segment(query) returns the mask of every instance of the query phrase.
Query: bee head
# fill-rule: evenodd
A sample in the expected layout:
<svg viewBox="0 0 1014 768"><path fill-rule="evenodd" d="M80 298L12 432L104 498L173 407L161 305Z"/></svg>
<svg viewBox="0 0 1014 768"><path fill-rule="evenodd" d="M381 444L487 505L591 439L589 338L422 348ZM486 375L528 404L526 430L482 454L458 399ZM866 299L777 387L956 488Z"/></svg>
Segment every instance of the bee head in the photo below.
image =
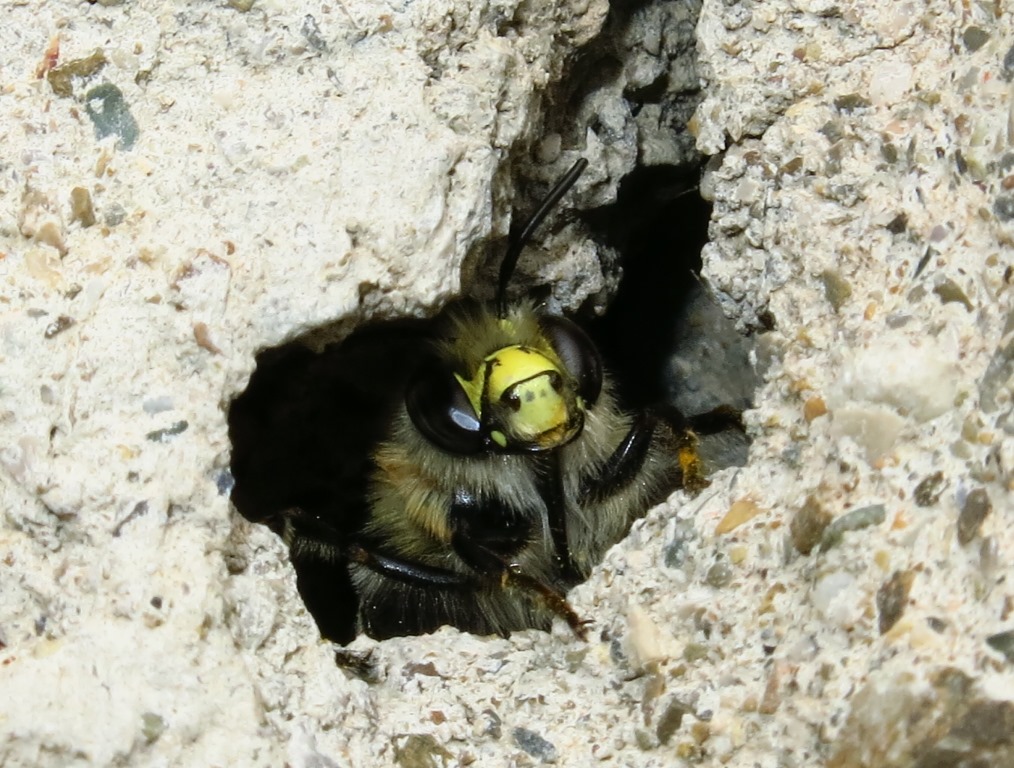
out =
<svg viewBox="0 0 1014 768"><path fill-rule="evenodd" d="M538 317L529 305L514 307L513 315L507 299L507 287L523 249L537 227L582 174L588 163L581 157L555 185L524 224L513 235L500 267L495 315L471 318L479 332L471 334L483 348L473 351L473 342L457 342L470 351L456 364L436 359L419 371L407 389L406 406L413 424L432 444L450 453L466 455L484 452L519 453L551 451L577 438L584 425L585 410L593 405L602 387L601 359L590 339L577 325L559 316ZM463 327L459 336L469 336L468 327Z"/></svg>
<svg viewBox="0 0 1014 768"><path fill-rule="evenodd" d="M474 454L482 452L521 453L549 451L567 444L579 435L584 425L585 410L594 405L602 386L601 359L591 340L577 325L562 317L546 316L539 319L540 336L531 342L505 345L486 355L471 372L462 373L436 361L420 371L408 389L406 400L408 412L417 429L434 445L454 454Z"/></svg>
<svg viewBox="0 0 1014 768"><path fill-rule="evenodd" d="M562 446L574 438L583 427L584 407L567 375L550 357L531 347L512 345L497 350L486 358L476 376L469 380L456 376L458 382L486 425L489 439L501 450L538 452Z"/></svg>

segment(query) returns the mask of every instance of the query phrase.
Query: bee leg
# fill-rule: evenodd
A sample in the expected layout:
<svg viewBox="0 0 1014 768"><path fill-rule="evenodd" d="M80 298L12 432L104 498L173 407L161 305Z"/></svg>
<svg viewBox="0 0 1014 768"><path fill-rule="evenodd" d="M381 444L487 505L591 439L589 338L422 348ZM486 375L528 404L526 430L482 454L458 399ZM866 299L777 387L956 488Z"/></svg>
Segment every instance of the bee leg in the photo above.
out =
<svg viewBox="0 0 1014 768"><path fill-rule="evenodd" d="M565 620L579 638L585 639L585 623L572 608L560 590L523 572L520 565L512 559L529 544L532 527L530 518L521 514L494 498L481 499L460 489L455 495L450 512L452 531L451 545L460 558L479 573L499 576L501 585L511 585L534 596L550 611Z"/></svg>
<svg viewBox="0 0 1014 768"><path fill-rule="evenodd" d="M657 416L650 411L642 411L636 415L628 433L601 467L597 475L586 477L582 483L579 498L581 504L601 502L629 483L637 476L643 465L660 424Z"/></svg>
<svg viewBox="0 0 1014 768"><path fill-rule="evenodd" d="M353 545L346 550L349 560L369 568L380 575L409 584L446 590L475 590L489 584L489 578L459 573L407 561L370 551L359 545ZM579 638L585 640L587 622L581 619L571 607L563 594L540 581L523 573L517 564L508 564L501 561L492 553L487 551L489 561L498 563L501 584L510 584L534 594L554 613L564 619Z"/></svg>
<svg viewBox="0 0 1014 768"><path fill-rule="evenodd" d="M567 522L566 499L564 491L562 469L558 452L552 452L540 458L543 463L539 484L541 495L546 505L550 532L559 569L564 581L572 585L580 583L586 575L581 574L575 566L571 555L567 533Z"/></svg>
<svg viewBox="0 0 1014 768"><path fill-rule="evenodd" d="M495 497L480 498L471 492L460 489L455 492L449 512L449 522L452 530L451 545L464 562L480 573L499 573L529 544L533 527L531 517L519 512Z"/></svg>
<svg viewBox="0 0 1014 768"><path fill-rule="evenodd" d="M505 568L504 575L505 581L534 594L555 614L564 619L577 637L583 641L587 640L587 625L591 622L582 619L573 609L561 592L538 580L523 573L517 564L510 564Z"/></svg>
<svg viewBox="0 0 1014 768"><path fill-rule="evenodd" d="M417 632L431 631L445 623L461 623L435 606L468 602L468 593L477 591L481 585L468 573L459 573L374 551L373 544L364 541L351 531L335 529L324 520L299 508L287 510L284 520L284 538L290 549L290 559L295 567L299 592L325 638L344 645L355 639L359 622L367 633L379 639L405 633L407 629ZM362 566L389 581L439 594L449 595L447 601L435 597L429 606L415 605L413 617L405 625L381 615L395 606L387 604L405 591L392 588L385 591L380 603L364 601L362 592L354 581L351 566Z"/></svg>
<svg viewBox="0 0 1014 768"><path fill-rule="evenodd" d="M370 551L360 545L356 544L348 547L346 553L350 561L364 566L385 577L401 582L420 586L444 589L474 589L476 585L475 580L468 575L440 568L420 564Z"/></svg>
<svg viewBox="0 0 1014 768"><path fill-rule="evenodd" d="M505 629L487 620L486 616L477 610L479 592L490 587L489 580L467 571L458 572L375 551L360 542L346 547L345 554L351 566L371 571L374 576L365 583L373 583L373 588L361 596L362 603L359 617L363 632L378 640L403 635L429 633L444 625L451 625L476 634L506 633ZM380 585L377 576L385 583Z"/></svg>

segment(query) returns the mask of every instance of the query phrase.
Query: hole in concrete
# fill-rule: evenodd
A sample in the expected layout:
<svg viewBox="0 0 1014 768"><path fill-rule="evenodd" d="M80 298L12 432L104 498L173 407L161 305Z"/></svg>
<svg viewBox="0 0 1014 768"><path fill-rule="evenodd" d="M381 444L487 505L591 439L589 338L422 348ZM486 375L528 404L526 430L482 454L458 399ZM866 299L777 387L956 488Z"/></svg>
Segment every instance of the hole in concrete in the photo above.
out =
<svg viewBox="0 0 1014 768"><path fill-rule="evenodd" d="M404 372L414 368L426 339L427 323L410 321L380 324L354 333L342 343L329 345L319 354L297 341L261 353L247 389L232 403L228 417L232 454L231 469L235 482L231 498L238 511L250 521L268 525L277 535L284 536L287 511L298 508L310 517L328 521L336 539L350 539L364 526L368 512L366 499L372 449L385 436L397 399L403 395ZM324 636L344 644L355 638L358 602L348 571L341 565L307 558L297 564L297 579L301 596Z"/></svg>
<svg viewBox="0 0 1014 768"><path fill-rule="evenodd" d="M247 390L232 403L229 416L235 505L242 515L283 535L289 510L299 509L303 529L316 527L322 539L345 546L358 540L370 513L367 500L372 448L387 434L394 410L403 397L406 379L420 365L433 324L409 321L372 325L317 353L296 342L261 353ZM617 204L588 213L588 223L600 238L622 250L625 275L612 309L603 317L586 324L621 386L624 406L632 410L663 403L693 415L719 405L747 408L754 383L747 361L747 341L736 335L713 306L693 274L699 269L709 210L695 193L696 177L664 168L638 171L624 182ZM292 553L300 593L324 636L345 644L357 634L358 598L345 561L311 556L304 550ZM714 467L742 463L747 440L737 429L718 433L724 443L710 453L702 443L703 458ZM400 635L398 616L374 628L373 635Z"/></svg>
<svg viewBox="0 0 1014 768"><path fill-rule="evenodd" d="M649 167L635 171L623 182L617 203L582 216L595 237L620 251L624 277L607 315L595 318L592 308L602 297L591 298L576 319L589 331L618 383L623 406L629 411L674 409L689 416L721 406L746 409L757 380L749 365L749 341L736 334L696 279L710 211L695 192L699 173L692 137L685 127L699 100L694 30L701 3L655 4L637 0L614 0L603 33L574 57L569 75L546 93L546 136L553 136L559 152L585 146L588 130L621 148L636 142L640 159ZM234 503L241 514L283 535L289 510L300 509L299 521L335 543L356 543L370 514L366 498L372 465L369 453L387 433L395 406L403 401L406 380L422 361L431 322L374 325L317 354L296 343L262 353L247 391L233 402L229 419L233 447ZM292 551L300 592L324 635L343 644L355 638L360 611L352 578L342 558L331 561ZM732 429L702 438L698 452L710 468L744 463L748 444L742 432ZM486 269L485 259L498 263L504 249L492 243L489 254L477 249L466 261L463 274L478 299L488 298L496 268ZM375 635L403 634L394 615L386 625L372 628ZM405 606L423 598L406 590ZM534 297L546 295L533 287Z"/></svg>
<svg viewBox="0 0 1014 768"><path fill-rule="evenodd" d="M725 317L700 278L702 248L706 244L711 208L696 192L700 169L665 167L638 168L621 183L617 202L588 216L599 237L622 252L623 276L619 290L605 316L590 321L589 330L612 369L623 373L619 378L625 405L631 409L665 406L685 415L701 414L725 406L742 412L750 407L760 379L750 363L753 340L737 332L734 323ZM714 434L701 436L701 454L710 470L745 464L749 443L740 430L722 430Z"/></svg>

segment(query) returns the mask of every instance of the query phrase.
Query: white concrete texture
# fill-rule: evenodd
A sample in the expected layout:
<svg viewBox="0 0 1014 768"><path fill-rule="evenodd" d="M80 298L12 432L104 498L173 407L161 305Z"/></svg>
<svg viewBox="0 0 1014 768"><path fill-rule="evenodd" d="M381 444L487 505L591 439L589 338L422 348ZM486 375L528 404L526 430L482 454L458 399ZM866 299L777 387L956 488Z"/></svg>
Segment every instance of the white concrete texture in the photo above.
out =
<svg viewBox="0 0 1014 768"><path fill-rule="evenodd" d="M371 652L380 679L370 684L339 669L298 599L283 545L268 529L245 522L228 505L227 405L244 387L258 351L322 327L339 334L370 318L426 315L460 292L465 257L508 229L516 176L552 180L580 153L592 161L573 198L584 208L605 203L636 159L667 163L676 155L617 99L590 92L577 144L544 133L544 96L605 21L605 0L282 3L57 2L6 0L0 34L0 765L11 766L197 765L505 765L908 766L948 749L1010 765L1014 650L1000 651L1014 626L1012 373L1014 190L1014 23L1003 3L705 0L697 33L704 98L690 125L700 150L713 157L702 190L716 204L703 272L728 314L758 337L766 381L748 418L754 441L749 467L724 471L695 499L679 492L647 516L571 600L594 623L584 644L563 628L484 639L445 629L429 637L353 644ZM625 39L647 41L622 75L635 85L653 82L656 14L645 10ZM92 91L105 83L118 87L130 117ZM52 75L100 50L105 63L77 64L77 79Z"/></svg>

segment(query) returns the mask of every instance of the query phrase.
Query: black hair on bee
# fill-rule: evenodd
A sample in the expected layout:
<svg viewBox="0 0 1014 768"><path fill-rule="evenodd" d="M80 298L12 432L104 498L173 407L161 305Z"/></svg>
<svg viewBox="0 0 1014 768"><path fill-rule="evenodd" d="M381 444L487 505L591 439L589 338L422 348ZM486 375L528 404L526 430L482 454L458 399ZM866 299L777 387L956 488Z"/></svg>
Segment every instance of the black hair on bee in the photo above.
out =
<svg viewBox="0 0 1014 768"><path fill-rule="evenodd" d="M562 316L544 313L532 300L509 301L506 294L520 254L538 226L579 177L588 163L582 159L558 182L510 242L500 267L497 298L489 304L463 303L446 310L402 388L388 426L369 455L364 501L354 524L338 523L346 512L336 508L321 516L294 507L284 512L281 528L298 571L308 568L333 572L334 599L352 600L356 629L376 638L426 633L446 624L477 634L504 634L528 628L548 629L559 616L582 638L586 624L567 603L566 591L586 578L605 553L627 533L632 522L676 487L699 479L693 432L675 428L649 411L630 413L621 409L595 344L577 324ZM333 599L317 590L315 601Z"/></svg>

